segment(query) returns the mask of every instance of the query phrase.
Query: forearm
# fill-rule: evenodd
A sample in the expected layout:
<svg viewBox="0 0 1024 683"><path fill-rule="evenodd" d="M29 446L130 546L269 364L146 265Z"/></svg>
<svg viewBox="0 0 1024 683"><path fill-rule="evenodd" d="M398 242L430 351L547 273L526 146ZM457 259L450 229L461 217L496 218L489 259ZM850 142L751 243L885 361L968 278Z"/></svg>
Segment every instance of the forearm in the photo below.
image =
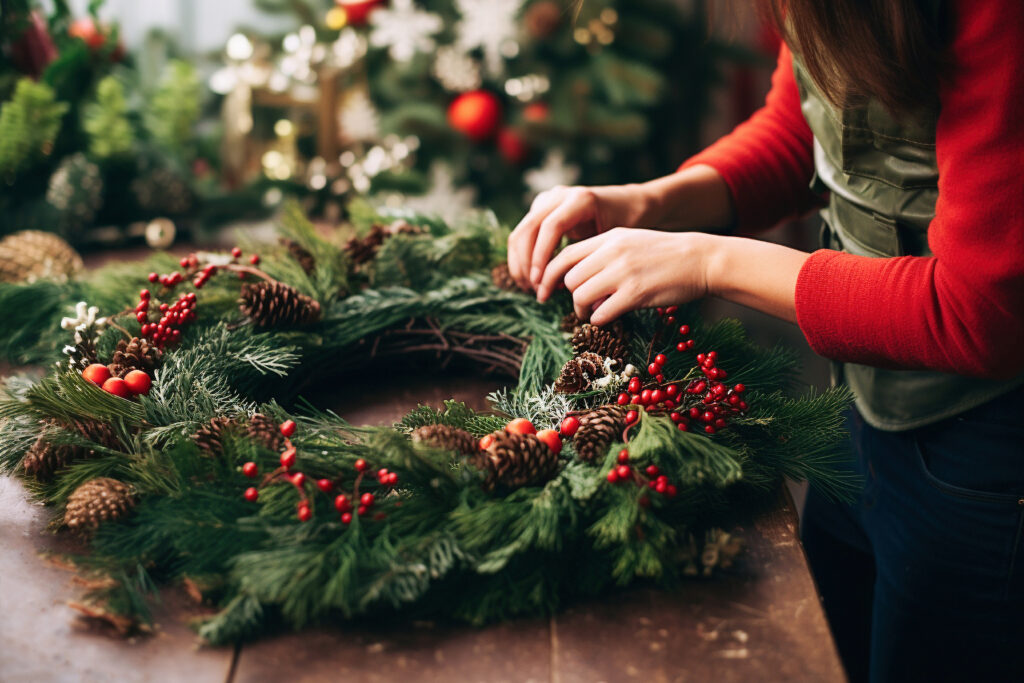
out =
<svg viewBox="0 0 1024 683"><path fill-rule="evenodd" d="M695 165L684 170L644 183L632 186L641 196L641 210L630 227L646 227L671 231L727 228L734 223L734 209L729 188L718 171L708 165Z"/></svg>
<svg viewBox="0 0 1024 683"><path fill-rule="evenodd" d="M707 293L749 307L791 322L796 322L795 294L797 280L802 267L810 254L780 245L751 239L736 237L708 236L707 254L705 264Z"/></svg>

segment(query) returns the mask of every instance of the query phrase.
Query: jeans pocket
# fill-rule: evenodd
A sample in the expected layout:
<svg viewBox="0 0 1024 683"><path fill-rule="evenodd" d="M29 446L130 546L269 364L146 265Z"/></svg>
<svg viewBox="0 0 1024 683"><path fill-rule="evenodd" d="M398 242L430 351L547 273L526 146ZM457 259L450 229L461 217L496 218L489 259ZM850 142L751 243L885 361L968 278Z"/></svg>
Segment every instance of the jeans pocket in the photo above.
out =
<svg viewBox="0 0 1024 683"><path fill-rule="evenodd" d="M964 467L963 463L955 463L943 462L939 463L944 474L940 475L935 473L935 459L943 459L944 455L941 449L928 449L923 444L919 434L913 438L915 450L914 456L925 480L932 486L945 494L959 498L1015 507L1024 507L1024 485L1017 491L996 491L987 489L972 487L955 475L947 474L954 471L959 467ZM978 467L984 467L985 463L978 463ZM1024 469L1024 461L1019 466Z"/></svg>

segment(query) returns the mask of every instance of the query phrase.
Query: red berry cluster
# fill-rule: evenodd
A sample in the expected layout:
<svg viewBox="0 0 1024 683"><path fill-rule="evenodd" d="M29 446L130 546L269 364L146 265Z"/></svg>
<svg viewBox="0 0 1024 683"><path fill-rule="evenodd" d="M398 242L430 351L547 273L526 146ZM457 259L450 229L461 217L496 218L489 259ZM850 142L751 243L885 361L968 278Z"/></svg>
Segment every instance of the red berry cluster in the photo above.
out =
<svg viewBox="0 0 1024 683"><path fill-rule="evenodd" d="M627 482L632 482L638 486L645 486L659 494L672 498L677 494L677 487L669 481L667 476L660 474L659 468L652 463L642 470L633 468L630 464L630 455L627 448L623 448L617 455L617 464L607 473L607 481L613 484L619 484ZM650 501L644 496L640 501L642 505L646 505Z"/></svg>
<svg viewBox="0 0 1024 683"><path fill-rule="evenodd" d="M727 378L727 372L723 369L716 367L717 353L713 351L706 354L697 354L697 362L706 379L696 379L690 382L685 391L688 394L701 397L699 405L691 407L686 415L692 420L703 422L705 433L712 434L728 426L728 418L746 412L749 406L743 398L746 388L742 383L729 387L720 380Z"/></svg>
<svg viewBox="0 0 1024 683"><path fill-rule="evenodd" d="M157 347L162 349L180 342L184 326L195 321L197 300L194 292L182 293L173 304L161 303L156 307L159 317L154 321L150 321L151 297L149 289L142 289L139 302L135 309L136 318L141 326L141 334ZM165 287L169 292L181 279L160 276L168 282L175 283ZM176 271L174 275L181 276Z"/></svg>
<svg viewBox="0 0 1024 683"><path fill-rule="evenodd" d="M259 497L259 488L278 481L284 481L296 487L301 497L297 505L297 518L304 523L313 517L312 503L306 491L307 478L304 472L291 472L296 460L296 449L290 439L297 429L294 421L288 420L280 424L280 430L285 439L284 449L280 457L280 467L266 476L258 487L248 487L243 495L248 502L256 502ZM359 493L359 487L370 468L365 459L357 459L354 464L356 475L351 496L341 493L333 498L334 507L340 512L341 523L348 525L352 520L353 501L357 501L356 513L361 516L368 513L375 503L375 495L370 492ZM376 472L377 483L385 488L398 484L398 473L390 472L384 467ZM324 478L316 480L315 485L322 493L330 495L340 483ZM246 477L253 478L258 475L258 465L254 462L247 462L242 467L242 472ZM383 513L378 513L374 519L383 518Z"/></svg>

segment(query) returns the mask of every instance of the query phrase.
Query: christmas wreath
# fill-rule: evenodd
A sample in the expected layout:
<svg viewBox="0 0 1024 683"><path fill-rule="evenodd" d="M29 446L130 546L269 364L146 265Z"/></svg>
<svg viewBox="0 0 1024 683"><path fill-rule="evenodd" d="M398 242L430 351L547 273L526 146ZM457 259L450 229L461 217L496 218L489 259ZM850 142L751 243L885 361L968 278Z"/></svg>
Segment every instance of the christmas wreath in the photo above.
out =
<svg viewBox="0 0 1024 683"><path fill-rule="evenodd" d="M90 551L75 559L80 569L103 577L79 608L125 627L147 624L146 594L160 584L180 581L219 609L196 627L213 644L250 638L281 622L297 629L315 620L382 615L458 618L475 623L555 610L567 601L644 579L664 584L729 565L741 543L728 530L766 502L784 477L803 479L838 496L851 484L840 472L844 389L796 398L786 394L796 362L789 350L757 348L732 319L699 325L690 306L638 312L603 330L575 319L567 298L543 306L515 288L501 262L506 232L485 212L452 225L415 215L382 214L357 204L349 209L357 236L338 244L320 235L295 206L284 213L278 247L173 258L159 254L142 266L117 265L65 283L0 284L0 353L22 363L58 362L41 379L11 378L0 406L0 464L24 478L32 494L54 507L54 525L82 535ZM356 427L297 398L311 381L380 358L425 354L465 358L484 370L516 376L518 384L488 396L493 409L482 414L451 400L439 408L420 406L393 427Z"/></svg>

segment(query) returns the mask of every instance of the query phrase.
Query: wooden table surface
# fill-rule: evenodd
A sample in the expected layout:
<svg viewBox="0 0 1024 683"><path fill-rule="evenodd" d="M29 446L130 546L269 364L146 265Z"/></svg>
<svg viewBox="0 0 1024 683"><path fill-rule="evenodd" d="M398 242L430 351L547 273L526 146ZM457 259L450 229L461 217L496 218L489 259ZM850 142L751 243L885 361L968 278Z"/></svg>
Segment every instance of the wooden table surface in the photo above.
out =
<svg viewBox="0 0 1024 683"><path fill-rule="evenodd" d="M327 681L554 681L560 683L608 681L842 681L844 677L797 535L797 516L788 494L781 491L776 507L756 519L743 531L749 546L733 570L717 579L689 581L672 593L638 588L575 606L547 620L521 620L480 629L415 622L401 628L322 627L270 638L235 648L201 647L186 622L196 609L181 590L167 589L155 611L158 627L154 636L117 640L77 621L65 604L80 594L69 573L38 554L70 550L68 538L43 531L49 511L28 502L20 482L5 477L0 484L0 681ZM330 402L353 423L390 423L420 402L434 404L453 396L479 408L494 382L468 377L378 377L357 379L325 395L352 397ZM347 386L365 386L374 383L371 403L365 391L347 392Z"/></svg>

